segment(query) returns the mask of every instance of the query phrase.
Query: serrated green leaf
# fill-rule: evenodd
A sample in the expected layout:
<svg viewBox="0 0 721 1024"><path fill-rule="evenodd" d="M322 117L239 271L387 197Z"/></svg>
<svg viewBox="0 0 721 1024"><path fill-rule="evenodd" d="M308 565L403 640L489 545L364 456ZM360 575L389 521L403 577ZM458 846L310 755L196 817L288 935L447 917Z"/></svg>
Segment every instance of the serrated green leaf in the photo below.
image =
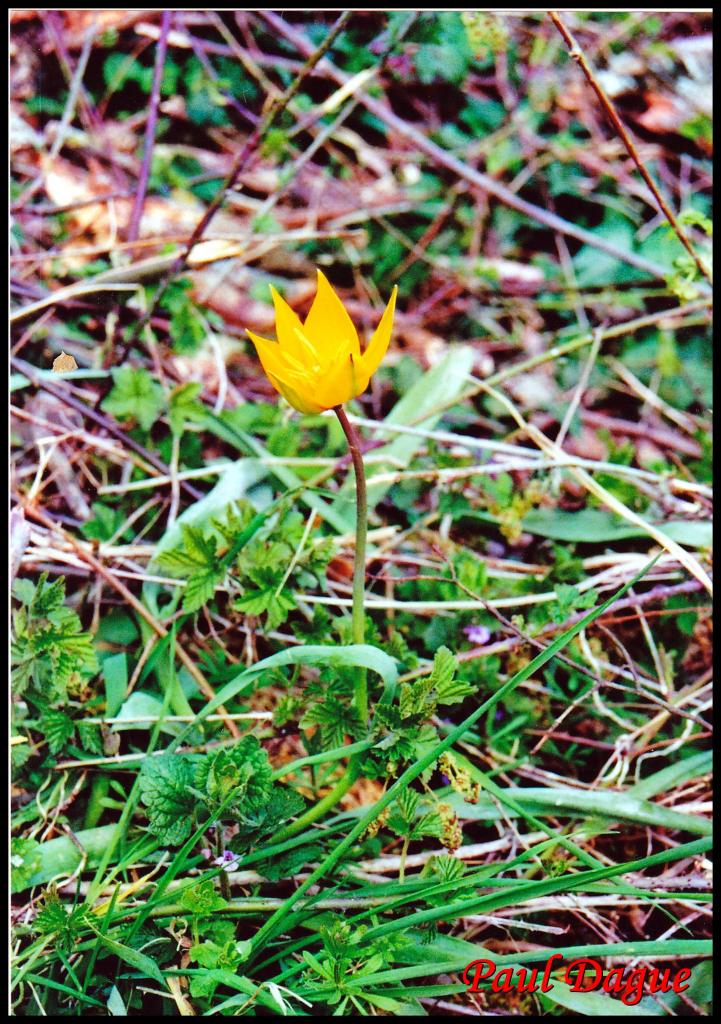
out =
<svg viewBox="0 0 721 1024"><path fill-rule="evenodd" d="M196 885L184 890L181 895L179 901L184 908L198 915L208 915L227 906L227 901L217 892L214 883L211 879L205 879Z"/></svg>
<svg viewBox="0 0 721 1024"><path fill-rule="evenodd" d="M65 745L75 732L75 722L62 711L52 709L45 712L40 719L40 727L49 747L51 753L55 754L61 751Z"/></svg>
<svg viewBox="0 0 721 1024"><path fill-rule="evenodd" d="M191 576L187 581L183 594L182 606L184 611L193 612L199 609L209 601L214 595L216 586L222 579L224 572L213 568L209 568Z"/></svg>
<svg viewBox="0 0 721 1024"><path fill-rule="evenodd" d="M139 778L141 801L147 808L150 830L163 844L178 845L186 840L191 831L191 821L197 800L191 791L195 780L195 771L189 761L183 756L174 754L165 754L147 758L143 761Z"/></svg>
<svg viewBox="0 0 721 1024"><path fill-rule="evenodd" d="M206 755L195 768L195 784L198 790L205 793L209 806L222 804L232 793L233 803L241 812L250 811L266 802L270 796L272 773L267 754L254 736L245 736L232 747L222 749Z"/></svg>
<svg viewBox="0 0 721 1024"><path fill-rule="evenodd" d="M161 415L166 403L163 389L144 368L121 366L112 369L114 385L110 392L101 404L102 409L120 419L133 419L145 430L149 430Z"/></svg>

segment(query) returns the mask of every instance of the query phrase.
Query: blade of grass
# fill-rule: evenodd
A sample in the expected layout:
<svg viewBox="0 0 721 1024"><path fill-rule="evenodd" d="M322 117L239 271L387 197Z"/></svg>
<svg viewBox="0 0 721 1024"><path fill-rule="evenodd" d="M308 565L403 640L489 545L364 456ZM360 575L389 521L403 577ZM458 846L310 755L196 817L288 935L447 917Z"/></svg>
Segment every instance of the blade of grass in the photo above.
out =
<svg viewBox="0 0 721 1024"><path fill-rule="evenodd" d="M396 797L411 782L442 753L450 748L480 718L515 689L522 682L541 668L576 635L590 624L643 577L658 559L653 559L637 575L603 603L592 610L578 622L560 636L509 680L453 730L427 754L408 767L397 780L363 817L321 864L295 891L282 908L269 919L252 940L254 952L258 951L268 939L282 927L282 922L294 905L309 888L317 883L336 864L343 854L371 823Z"/></svg>

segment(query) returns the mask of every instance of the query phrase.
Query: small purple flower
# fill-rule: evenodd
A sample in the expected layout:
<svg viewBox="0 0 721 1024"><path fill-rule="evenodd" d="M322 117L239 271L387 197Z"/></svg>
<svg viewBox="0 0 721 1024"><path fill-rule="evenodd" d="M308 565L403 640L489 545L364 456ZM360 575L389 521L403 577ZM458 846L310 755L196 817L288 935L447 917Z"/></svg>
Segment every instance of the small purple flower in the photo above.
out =
<svg viewBox="0 0 721 1024"><path fill-rule="evenodd" d="M218 856L212 861L213 865L224 868L229 868L234 869L237 865L239 860L238 855L230 851L226 850L222 855Z"/></svg>
<svg viewBox="0 0 721 1024"><path fill-rule="evenodd" d="M481 646L485 644L490 640L491 632L485 625L473 625L464 627L463 631L470 642Z"/></svg>

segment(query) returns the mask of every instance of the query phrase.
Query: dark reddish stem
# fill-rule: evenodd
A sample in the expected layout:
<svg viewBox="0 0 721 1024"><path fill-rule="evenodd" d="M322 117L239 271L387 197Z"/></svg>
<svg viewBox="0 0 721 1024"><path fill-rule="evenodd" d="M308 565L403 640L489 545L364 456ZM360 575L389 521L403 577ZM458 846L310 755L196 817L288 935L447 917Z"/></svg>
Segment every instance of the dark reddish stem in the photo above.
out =
<svg viewBox="0 0 721 1024"><path fill-rule="evenodd" d="M171 12L165 9L162 13L160 33L156 52L154 72L146 124L144 151L135 200L127 233L127 241L135 241L138 236L150 172L154 144L161 87L167 49L168 37L171 21Z"/></svg>

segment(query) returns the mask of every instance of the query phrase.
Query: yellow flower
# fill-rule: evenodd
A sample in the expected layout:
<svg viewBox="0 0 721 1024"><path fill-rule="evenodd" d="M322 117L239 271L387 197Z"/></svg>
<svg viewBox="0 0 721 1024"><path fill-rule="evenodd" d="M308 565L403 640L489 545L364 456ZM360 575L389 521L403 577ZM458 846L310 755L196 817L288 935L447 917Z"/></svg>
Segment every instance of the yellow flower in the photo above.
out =
<svg viewBox="0 0 721 1024"><path fill-rule="evenodd" d="M397 291L395 287L378 326L362 354L358 334L343 304L322 272L318 269L318 287L316 296L304 323L271 285L271 291L275 310L277 342L247 332L255 346L265 372L274 387L295 409L304 414L313 414L338 406L363 393L385 354L390 340Z"/></svg>

